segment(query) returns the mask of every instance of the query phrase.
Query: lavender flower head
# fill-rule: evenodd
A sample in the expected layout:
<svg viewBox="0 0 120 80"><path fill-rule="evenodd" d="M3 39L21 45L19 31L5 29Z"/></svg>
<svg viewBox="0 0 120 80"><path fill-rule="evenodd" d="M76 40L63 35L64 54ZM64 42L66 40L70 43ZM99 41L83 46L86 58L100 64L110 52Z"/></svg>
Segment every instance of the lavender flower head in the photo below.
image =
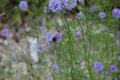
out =
<svg viewBox="0 0 120 80"><path fill-rule="evenodd" d="M78 2L84 2L84 0L78 0Z"/></svg>
<svg viewBox="0 0 120 80"><path fill-rule="evenodd" d="M110 69L111 72L116 72L117 71L117 67L115 65L111 65L109 69Z"/></svg>
<svg viewBox="0 0 120 80"><path fill-rule="evenodd" d="M4 40L3 44L6 45L10 44L9 43L9 41L8 40Z"/></svg>
<svg viewBox="0 0 120 80"><path fill-rule="evenodd" d="M60 71L57 69L59 68L58 65L54 64L56 65L52 65L52 72L58 73L56 72Z"/></svg>
<svg viewBox="0 0 120 80"><path fill-rule="evenodd" d="M49 9L53 12L57 13L61 11L62 9L62 4L60 0L49 0Z"/></svg>
<svg viewBox="0 0 120 80"><path fill-rule="evenodd" d="M36 45L38 52L43 53L44 51L44 46L40 44L38 44Z"/></svg>
<svg viewBox="0 0 120 80"><path fill-rule="evenodd" d="M99 16L102 20L103 19L106 17L106 13L104 12L99 12Z"/></svg>
<svg viewBox="0 0 120 80"><path fill-rule="evenodd" d="M45 35L45 39L48 40L50 38L51 38L52 33L51 32L47 32Z"/></svg>
<svg viewBox="0 0 120 80"><path fill-rule="evenodd" d="M62 34L61 33L57 33L53 34L49 32L47 32L45 36L46 41L51 45L57 42L60 42L62 38Z"/></svg>
<svg viewBox="0 0 120 80"><path fill-rule="evenodd" d="M104 68L103 64L100 62L95 62L93 66L95 71L97 72L103 70Z"/></svg>
<svg viewBox="0 0 120 80"><path fill-rule="evenodd" d="M27 1L20 1L19 6L20 10L22 10L23 11L28 9L28 5Z"/></svg>
<svg viewBox="0 0 120 80"><path fill-rule="evenodd" d="M118 19L119 17L120 19L120 9L116 8L115 7L112 11L112 15L113 17Z"/></svg>
<svg viewBox="0 0 120 80"><path fill-rule="evenodd" d="M93 6L90 8L90 12L95 12L97 10L97 6Z"/></svg>
<svg viewBox="0 0 120 80"><path fill-rule="evenodd" d="M81 34L79 31L77 32L76 33L76 37L79 38L80 38Z"/></svg>
<svg viewBox="0 0 120 80"><path fill-rule="evenodd" d="M66 9L71 10L76 6L77 2L77 0L63 0L64 6Z"/></svg>
<svg viewBox="0 0 120 80"><path fill-rule="evenodd" d="M6 36L10 35L9 34L9 29L7 28L3 28L1 32L1 35Z"/></svg>

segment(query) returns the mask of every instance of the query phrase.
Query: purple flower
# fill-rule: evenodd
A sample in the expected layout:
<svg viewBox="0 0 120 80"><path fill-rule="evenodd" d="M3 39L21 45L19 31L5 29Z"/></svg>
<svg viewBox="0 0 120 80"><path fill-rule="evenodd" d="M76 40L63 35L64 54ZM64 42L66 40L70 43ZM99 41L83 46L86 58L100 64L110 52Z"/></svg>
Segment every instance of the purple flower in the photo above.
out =
<svg viewBox="0 0 120 80"><path fill-rule="evenodd" d="M45 39L48 40L50 38L51 38L52 33L51 32L47 32L45 35Z"/></svg>
<svg viewBox="0 0 120 80"><path fill-rule="evenodd" d="M84 0L78 0L78 2L84 2Z"/></svg>
<svg viewBox="0 0 120 80"><path fill-rule="evenodd" d="M101 76L106 76L110 73L106 72L103 72L102 71Z"/></svg>
<svg viewBox="0 0 120 80"><path fill-rule="evenodd" d="M97 9L97 7L96 6L92 6L90 9L91 12L95 12Z"/></svg>
<svg viewBox="0 0 120 80"><path fill-rule="evenodd" d="M76 6L77 2L77 0L63 0L64 6L66 9L71 10Z"/></svg>
<svg viewBox="0 0 120 80"><path fill-rule="evenodd" d="M80 38L81 34L79 31L77 32L76 33L76 37L79 38Z"/></svg>
<svg viewBox="0 0 120 80"><path fill-rule="evenodd" d="M57 33L57 36L56 34L58 42L60 42L62 39L62 34L61 33Z"/></svg>
<svg viewBox="0 0 120 80"><path fill-rule="evenodd" d="M1 33L3 36L7 36L9 33L9 29L7 28L3 28L1 32Z"/></svg>
<svg viewBox="0 0 120 80"><path fill-rule="evenodd" d="M102 20L103 19L106 17L106 13L104 12L99 12L99 16Z"/></svg>
<svg viewBox="0 0 120 80"><path fill-rule="evenodd" d="M104 67L102 63L100 62L95 62L93 66L95 71L97 72L103 70Z"/></svg>
<svg viewBox="0 0 120 80"><path fill-rule="evenodd" d="M56 72L60 71L57 69L59 68L58 65L54 64L56 65L52 65L52 72L58 73Z"/></svg>
<svg viewBox="0 0 120 80"><path fill-rule="evenodd" d="M44 51L44 46L40 44L38 44L36 45L38 52L43 53Z"/></svg>
<svg viewBox="0 0 120 80"><path fill-rule="evenodd" d="M62 34L61 33L57 33L53 34L49 32L47 32L45 36L46 41L51 45L57 42L60 42L62 38Z"/></svg>
<svg viewBox="0 0 120 80"><path fill-rule="evenodd" d="M57 13L61 11L62 9L62 4L60 0L49 0L49 9L53 12L57 12Z"/></svg>
<svg viewBox="0 0 120 80"><path fill-rule="evenodd" d="M112 11L112 15L113 17L118 19L119 17L120 19L120 9L116 8L115 7Z"/></svg>
<svg viewBox="0 0 120 80"><path fill-rule="evenodd" d="M28 9L28 5L27 1L20 1L19 6L20 10L24 10L23 11Z"/></svg>
<svg viewBox="0 0 120 80"><path fill-rule="evenodd" d="M116 72L117 71L117 67L115 65L111 65L109 69L110 69L111 72Z"/></svg>
<svg viewBox="0 0 120 80"><path fill-rule="evenodd" d="M3 44L6 45L10 44L9 43L9 41L8 40L4 40Z"/></svg>

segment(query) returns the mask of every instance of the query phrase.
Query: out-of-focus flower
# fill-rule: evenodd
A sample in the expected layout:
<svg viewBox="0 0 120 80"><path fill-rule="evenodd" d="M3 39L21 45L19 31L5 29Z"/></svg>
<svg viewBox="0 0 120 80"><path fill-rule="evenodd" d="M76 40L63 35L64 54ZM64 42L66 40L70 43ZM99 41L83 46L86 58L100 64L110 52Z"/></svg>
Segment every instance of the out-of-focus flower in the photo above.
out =
<svg viewBox="0 0 120 80"><path fill-rule="evenodd" d="M95 62L93 66L94 70L97 72L103 70L104 68L103 64L100 62Z"/></svg>
<svg viewBox="0 0 120 80"><path fill-rule="evenodd" d="M51 32L47 32L45 35L45 39L48 40L52 35L52 33Z"/></svg>
<svg viewBox="0 0 120 80"><path fill-rule="evenodd" d="M79 12L76 17L76 18L80 20L84 18L85 17L83 13L84 12Z"/></svg>
<svg viewBox="0 0 120 80"><path fill-rule="evenodd" d="M62 38L62 34L61 33L57 33L53 34L49 32L47 32L45 36L46 41L51 45L57 42L60 42Z"/></svg>
<svg viewBox="0 0 120 80"><path fill-rule="evenodd" d="M8 40L4 40L3 44L6 45L10 44L9 43L9 41Z"/></svg>
<svg viewBox="0 0 120 80"><path fill-rule="evenodd" d="M38 44L36 45L38 52L43 53L44 51L44 46L40 44Z"/></svg>
<svg viewBox="0 0 120 80"><path fill-rule="evenodd" d="M84 0L78 0L78 2L84 2Z"/></svg>
<svg viewBox="0 0 120 80"><path fill-rule="evenodd" d="M102 20L103 19L106 17L106 13L104 12L99 12L99 16Z"/></svg>
<svg viewBox="0 0 120 80"><path fill-rule="evenodd" d="M79 38L80 38L81 34L79 31L77 32L76 33L76 37Z"/></svg>
<svg viewBox="0 0 120 80"><path fill-rule="evenodd" d="M97 10L97 6L94 6L90 7L90 12L95 12Z"/></svg>
<svg viewBox="0 0 120 80"><path fill-rule="evenodd" d="M1 32L1 35L6 36L10 35L9 34L9 29L7 28L3 28Z"/></svg>
<svg viewBox="0 0 120 80"><path fill-rule="evenodd" d="M117 70L117 66L113 65L111 65L109 69L110 69L111 72L116 72Z"/></svg>
<svg viewBox="0 0 120 80"><path fill-rule="evenodd" d="M60 42L62 39L62 34L61 33L57 33L57 36L56 34L58 42Z"/></svg>
<svg viewBox="0 0 120 80"><path fill-rule="evenodd" d="M24 11L28 9L28 5L27 1L20 1L19 6L20 10Z"/></svg>
<svg viewBox="0 0 120 80"><path fill-rule="evenodd" d="M101 76L106 76L110 73L108 72L103 72L102 71Z"/></svg>
<svg viewBox="0 0 120 80"><path fill-rule="evenodd" d="M60 0L49 0L49 9L53 12L57 13L61 11L62 9L62 4Z"/></svg>
<svg viewBox="0 0 120 80"><path fill-rule="evenodd" d="M113 17L118 19L119 17L120 19L120 9L116 8L115 7L112 11L112 15Z"/></svg>
<svg viewBox="0 0 120 80"><path fill-rule="evenodd" d="M59 68L58 65L54 64L56 65L52 65L52 72L58 73L59 70L57 69Z"/></svg>
<svg viewBox="0 0 120 80"><path fill-rule="evenodd" d="M64 8L68 9L66 10L71 10L76 6L77 2L77 0L63 0Z"/></svg>

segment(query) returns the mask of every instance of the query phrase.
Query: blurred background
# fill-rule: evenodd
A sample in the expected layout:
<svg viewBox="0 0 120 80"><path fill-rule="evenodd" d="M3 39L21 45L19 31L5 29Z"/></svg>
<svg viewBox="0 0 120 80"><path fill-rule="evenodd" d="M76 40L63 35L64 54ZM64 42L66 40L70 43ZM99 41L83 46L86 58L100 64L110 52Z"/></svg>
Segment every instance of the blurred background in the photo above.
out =
<svg viewBox="0 0 120 80"><path fill-rule="evenodd" d="M120 0L107 0L103 1L95 0L87 0L83 3L78 3L76 7L72 10L76 12L76 13L71 12L73 11L64 10L60 13L54 13L52 12L48 9L49 1L50 0L0 0L0 80L53 80L49 69L46 65L50 66L55 63L60 63L54 60L56 60L56 56L55 52L59 52L59 48L58 45L52 47L47 44L45 40L45 33L49 31L55 33L59 33L60 31L63 35L65 32L61 22L61 18L65 17L69 22L72 27L71 30L73 33L77 31L82 31L78 25L74 25L76 24L76 14L80 12L85 10L81 7L85 7L86 12L88 10L87 19L90 26L92 27L91 32L95 37L91 37L93 38L93 42L90 43L96 48L91 51L98 53L95 51L97 50L101 49L103 50L99 53L109 53L112 46L113 47L114 47L112 51L116 56L115 57L111 59L112 53L108 54L106 54L104 58L108 56L109 55L108 60L112 61L113 59L113 63L117 64L118 68L120 68L120 64L119 66L120 60L120 21L118 18L117 20L112 18L111 16L111 12L113 8L120 8ZM99 20L99 18L95 16L97 15L99 11L105 11L107 14L107 19L103 20ZM86 32L89 31L83 26L85 26L85 22L81 20L82 25L85 31L86 37L90 34ZM120 80L120 72L118 71L119 72L115 74L116 80ZM84 49L80 47L83 45L82 44L82 40L79 40L81 41L75 39L76 41L75 45L76 45L81 42L81 46L77 48L79 48ZM84 61L77 62L82 66L80 67L85 67L84 65ZM67 39L63 39L63 44L65 45L67 41ZM94 9L95 6L98 6L97 10ZM84 76L84 77L88 77L86 72ZM55 80L65 80L59 78ZM86 78L82 80L88 80L90 79ZM113 80L109 75L109 79ZM61 77L62 76L56 75L57 77ZM91 8L93 12L89 11ZM87 43L87 38L86 39L86 45ZM77 38L73 35L74 37L72 38ZM36 47L36 43L37 45L39 47ZM92 55L95 57L94 53ZM113 43L113 46L110 45ZM98 34L101 33L103 34ZM61 47L64 48L66 47ZM79 49L78 52L80 51ZM35 55L32 54L34 53Z"/></svg>

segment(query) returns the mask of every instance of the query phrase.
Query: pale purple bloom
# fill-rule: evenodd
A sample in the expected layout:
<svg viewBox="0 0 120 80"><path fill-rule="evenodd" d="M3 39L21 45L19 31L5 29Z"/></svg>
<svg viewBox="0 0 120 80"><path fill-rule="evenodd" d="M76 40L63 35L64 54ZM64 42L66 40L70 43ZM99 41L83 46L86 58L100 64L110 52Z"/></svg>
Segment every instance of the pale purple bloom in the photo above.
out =
<svg viewBox="0 0 120 80"><path fill-rule="evenodd" d="M45 36L46 41L51 45L55 43L56 42L60 42L62 38L62 34L61 33L57 33L53 34L49 32L47 32Z"/></svg>
<svg viewBox="0 0 120 80"><path fill-rule="evenodd" d="M71 10L76 6L77 2L77 0L63 0L64 6L64 8L68 9L66 10Z"/></svg>
<svg viewBox="0 0 120 80"><path fill-rule="evenodd" d="M84 0L78 0L78 2L84 2Z"/></svg>
<svg viewBox="0 0 120 80"><path fill-rule="evenodd" d="M108 75L109 73L108 72L104 72L104 75Z"/></svg>
<svg viewBox="0 0 120 80"><path fill-rule="evenodd" d="M57 69L59 68L58 65L54 64L56 65L52 65L52 72L58 73L56 72L60 71Z"/></svg>
<svg viewBox="0 0 120 80"><path fill-rule="evenodd" d="M115 7L112 11L112 15L113 17L118 19L119 17L120 19L120 9L116 8Z"/></svg>
<svg viewBox="0 0 120 80"><path fill-rule="evenodd" d="M111 72L116 72L117 70L117 66L113 65L111 65L109 69L110 69Z"/></svg>
<svg viewBox="0 0 120 80"><path fill-rule="evenodd" d="M49 0L49 9L53 12L60 12L62 9L62 4L60 0Z"/></svg>
<svg viewBox="0 0 120 80"><path fill-rule="evenodd" d="M99 16L102 20L103 19L106 17L106 13L104 12L99 12Z"/></svg>
<svg viewBox="0 0 120 80"><path fill-rule="evenodd" d="M28 5L27 1L20 1L19 6L20 10L24 10L23 11L28 9Z"/></svg>
<svg viewBox="0 0 120 80"><path fill-rule="evenodd" d="M79 38L80 38L81 34L79 31L77 32L76 33L76 37Z"/></svg>
<svg viewBox="0 0 120 80"><path fill-rule="evenodd" d="M61 33L57 33L57 39L59 43L62 39L62 34Z"/></svg>
<svg viewBox="0 0 120 80"><path fill-rule="evenodd" d="M101 76L106 76L110 73L106 72L103 72L102 71Z"/></svg>
<svg viewBox="0 0 120 80"><path fill-rule="evenodd" d="M92 6L90 9L91 12L95 12L97 10L97 6Z"/></svg>
<svg viewBox="0 0 120 80"><path fill-rule="evenodd" d="M3 36L7 36L9 33L9 29L7 28L3 28L1 32L1 33Z"/></svg>
<svg viewBox="0 0 120 80"><path fill-rule="evenodd" d="M104 68L103 64L100 62L95 62L93 66L95 71L97 72L103 70Z"/></svg>
<svg viewBox="0 0 120 80"><path fill-rule="evenodd" d="M45 35L45 39L48 40L50 37L51 39L52 33L51 32L47 32Z"/></svg>
<svg viewBox="0 0 120 80"><path fill-rule="evenodd" d="M9 43L9 41L8 40L4 40L3 44L6 45L10 44Z"/></svg>
<svg viewBox="0 0 120 80"><path fill-rule="evenodd" d="M44 46L42 44L38 44L36 45L38 52L43 53L44 51Z"/></svg>

